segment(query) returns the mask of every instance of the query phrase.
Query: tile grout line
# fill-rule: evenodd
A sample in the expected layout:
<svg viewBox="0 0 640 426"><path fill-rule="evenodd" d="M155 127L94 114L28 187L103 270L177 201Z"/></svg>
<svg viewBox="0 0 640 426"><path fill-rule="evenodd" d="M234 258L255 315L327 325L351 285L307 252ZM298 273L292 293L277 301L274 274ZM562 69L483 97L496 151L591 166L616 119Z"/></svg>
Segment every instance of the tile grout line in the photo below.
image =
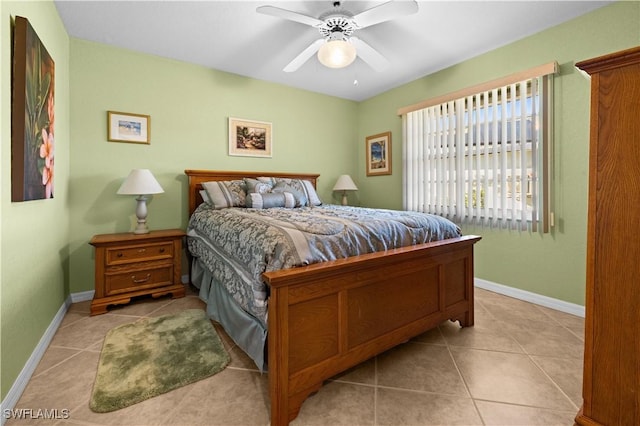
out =
<svg viewBox="0 0 640 426"><path fill-rule="evenodd" d="M579 335L570 328L567 326L562 322L551 315L542 307L535 304L533 304L533 306L543 313L549 318L561 327L566 330L571 334L575 336L584 343L584 335ZM563 313L567 315L573 315L568 313ZM550 308L545 308L548 309L552 309Z"/></svg>
<svg viewBox="0 0 640 426"><path fill-rule="evenodd" d="M569 402L577 411L578 409L573 402L560 386L551 378L533 358L531 354L527 351L513 335L507 328L505 333L520 346L524 354L535 366L553 385ZM566 328L555 319L534 304L530 304L533 306L544 314L544 315L557 324L566 329ZM499 321L490 311L489 309L485 309L494 320ZM535 408L537 408L533 406L526 406ZM549 409L548 407L543 409ZM562 359L567 359L565 358L559 358Z"/></svg>
<svg viewBox="0 0 640 426"><path fill-rule="evenodd" d="M63 363L77 356L86 350L82 349L61 347L59 348L68 349L72 349L77 351L77 352L57 363L42 371L37 374L33 374L32 378L36 378L49 371L59 366Z"/></svg>
<svg viewBox="0 0 640 426"><path fill-rule="evenodd" d="M442 332L439 325L438 330L444 340L447 351L457 371L459 376L463 383L468 396L472 403L476 413L480 419L482 425L487 425L481 413L471 392L468 384L458 365L452 352L451 347L448 341Z"/></svg>
<svg viewBox="0 0 640 426"><path fill-rule="evenodd" d="M562 388L542 367L533 357L533 356L526 352L530 359L543 374L552 382L565 398L569 401L576 411L576 412L580 409L569 396ZM571 334L575 336L576 335L571 329L567 327L560 321L551 315L544 309L534 304L533 306L540 311L557 324L561 327L566 330ZM564 357L559 359L565 359Z"/></svg>
<svg viewBox="0 0 640 426"><path fill-rule="evenodd" d="M544 376L548 378L559 391L570 403L573 407L576 412L576 414L579 409L579 408L560 386L556 382L554 379L549 376L546 372L532 357L533 356L528 355L531 361L544 375Z"/></svg>
<svg viewBox="0 0 640 426"><path fill-rule="evenodd" d="M511 402L497 401L482 398L478 398L477 401L485 402L490 403L496 403L516 407L527 408L531 408L538 409L560 413L573 413L573 411L545 407L543 406L539 406L523 404Z"/></svg>

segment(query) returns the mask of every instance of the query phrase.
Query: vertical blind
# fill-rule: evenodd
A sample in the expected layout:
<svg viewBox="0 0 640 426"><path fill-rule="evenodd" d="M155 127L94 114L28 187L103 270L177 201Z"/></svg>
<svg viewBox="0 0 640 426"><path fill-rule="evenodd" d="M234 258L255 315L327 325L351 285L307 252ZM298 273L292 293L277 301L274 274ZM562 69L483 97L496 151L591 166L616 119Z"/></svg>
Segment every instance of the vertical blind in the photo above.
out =
<svg viewBox="0 0 640 426"><path fill-rule="evenodd" d="M550 136L550 71L555 73L556 63L544 66L485 84L476 93L469 89L412 107L402 112L403 126L403 200L405 209L442 215L458 223L486 226L537 230L540 223L544 232L548 232L549 184L547 179Z"/></svg>

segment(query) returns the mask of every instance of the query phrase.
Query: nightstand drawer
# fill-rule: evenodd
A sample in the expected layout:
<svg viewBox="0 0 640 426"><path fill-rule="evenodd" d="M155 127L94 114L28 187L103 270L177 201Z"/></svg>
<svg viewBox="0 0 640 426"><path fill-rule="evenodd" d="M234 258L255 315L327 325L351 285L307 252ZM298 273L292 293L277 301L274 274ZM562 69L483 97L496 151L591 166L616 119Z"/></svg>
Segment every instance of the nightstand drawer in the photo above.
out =
<svg viewBox="0 0 640 426"><path fill-rule="evenodd" d="M184 297L185 287L181 281L181 266L182 242L186 235L181 229L154 230L146 234L122 233L94 235L89 244L95 247L95 291L91 306L91 316L106 313L109 306L127 304L133 297L150 296L155 298L170 294L174 298Z"/></svg>
<svg viewBox="0 0 640 426"><path fill-rule="evenodd" d="M142 245L108 248L106 251L106 255L105 260L107 265L114 265L137 262L143 260L151 260L168 259L173 258L173 242L169 241L170 242L152 243L147 243Z"/></svg>
<svg viewBox="0 0 640 426"><path fill-rule="evenodd" d="M173 265L168 265L149 269L141 269L133 271L114 273L107 273L105 276L105 295L108 296L131 291L169 285L173 284Z"/></svg>

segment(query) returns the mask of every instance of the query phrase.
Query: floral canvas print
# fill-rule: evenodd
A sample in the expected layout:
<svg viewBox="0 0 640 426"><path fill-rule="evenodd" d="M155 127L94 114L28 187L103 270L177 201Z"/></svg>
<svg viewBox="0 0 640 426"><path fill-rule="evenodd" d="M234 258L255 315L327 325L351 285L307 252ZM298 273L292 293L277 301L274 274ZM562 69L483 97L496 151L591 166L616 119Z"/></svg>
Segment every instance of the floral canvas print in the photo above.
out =
<svg viewBox="0 0 640 426"><path fill-rule="evenodd" d="M53 198L54 192L54 125L55 121L54 102L54 62L35 32L26 18L16 16L14 30L13 71L12 130L12 201L22 201Z"/></svg>

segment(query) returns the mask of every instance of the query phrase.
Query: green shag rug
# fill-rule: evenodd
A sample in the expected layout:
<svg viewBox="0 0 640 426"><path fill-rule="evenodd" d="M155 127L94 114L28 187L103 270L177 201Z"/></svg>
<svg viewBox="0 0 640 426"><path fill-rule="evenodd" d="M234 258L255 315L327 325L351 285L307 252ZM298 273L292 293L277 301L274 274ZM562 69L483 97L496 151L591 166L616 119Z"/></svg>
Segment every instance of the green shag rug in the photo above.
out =
<svg viewBox="0 0 640 426"><path fill-rule="evenodd" d="M109 331L104 341L90 403L91 410L101 413L108 412L123 408L213 375L226 367L230 358L210 321L202 310L193 309L184 311L178 314L140 320L132 323L119 326Z"/></svg>

